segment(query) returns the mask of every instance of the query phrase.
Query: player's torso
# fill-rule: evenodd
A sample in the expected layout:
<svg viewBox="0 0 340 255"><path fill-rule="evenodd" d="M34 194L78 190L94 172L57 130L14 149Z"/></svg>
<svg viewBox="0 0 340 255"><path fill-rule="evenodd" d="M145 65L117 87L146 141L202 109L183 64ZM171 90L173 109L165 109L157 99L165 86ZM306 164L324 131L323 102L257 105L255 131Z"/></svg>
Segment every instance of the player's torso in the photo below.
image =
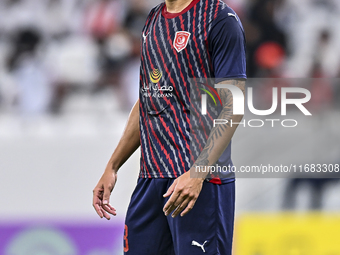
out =
<svg viewBox="0 0 340 255"><path fill-rule="evenodd" d="M193 159L191 154L190 143L191 136L190 131L190 86L192 78L202 78L215 77L210 58L209 43L209 33L213 25L213 21L225 4L218 0L194 0L184 12L174 17L162 11L164 7L164 3L153 9L149 15L142 33L140 83L140 125L141 147L141 177L156 178L175 178L182 174L190 168Z"/></svg>

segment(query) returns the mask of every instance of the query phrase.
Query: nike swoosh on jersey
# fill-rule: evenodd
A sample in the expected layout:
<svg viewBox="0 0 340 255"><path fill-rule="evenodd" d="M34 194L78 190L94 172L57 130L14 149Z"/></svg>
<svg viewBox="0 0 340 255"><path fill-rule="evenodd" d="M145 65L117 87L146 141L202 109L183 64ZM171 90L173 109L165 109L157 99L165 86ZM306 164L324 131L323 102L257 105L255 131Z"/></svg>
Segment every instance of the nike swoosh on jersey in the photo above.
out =
<svg viewBox="0 0 340 255"><path fill-rule="evenodd" d="M144 43L147 37L150 33L151 32L149 32L145 35L144 31L142 35L143 37L143 39Z"/></svg>

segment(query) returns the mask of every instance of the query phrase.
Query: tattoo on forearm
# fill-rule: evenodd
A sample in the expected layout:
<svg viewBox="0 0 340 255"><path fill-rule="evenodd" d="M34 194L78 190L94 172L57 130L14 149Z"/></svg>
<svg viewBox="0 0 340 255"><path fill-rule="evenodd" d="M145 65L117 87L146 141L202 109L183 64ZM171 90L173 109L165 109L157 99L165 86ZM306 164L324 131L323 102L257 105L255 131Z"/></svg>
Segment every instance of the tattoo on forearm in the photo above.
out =
<svg viewBox="0 0 340 255"><path fill-rule="evenodd" d="M216 162L210 162L210 155L218 140L223 139L224 135L230 126L230 121L233 115L233 100L232 93L227 89L220 88L216 90L220 96L222 101L223 107L217 119L222 119L229 120L227 124L223 125L217 125L213 127L207 141L205 146L200 155L195 162L193 166L208 166L213 164ZM241 80L232 80L227 83L234 85L238 87L245 93L245 81Z"/></svg>

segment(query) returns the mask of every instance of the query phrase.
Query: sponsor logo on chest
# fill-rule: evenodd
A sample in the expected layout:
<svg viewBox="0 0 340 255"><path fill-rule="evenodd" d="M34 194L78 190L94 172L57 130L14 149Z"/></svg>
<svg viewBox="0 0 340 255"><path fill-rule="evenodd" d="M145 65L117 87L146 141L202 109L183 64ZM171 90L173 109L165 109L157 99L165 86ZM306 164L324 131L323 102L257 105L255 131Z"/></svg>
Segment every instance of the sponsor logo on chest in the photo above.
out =
<svg viewBox="0 0 340 255"><path fill-rule="evenodd" d="M144 83L142 88L141 89L143 96L144 97L148 98L153 97L162 98L167 97L173 97L173 96L172 92L174 88L170 85L166 85L166 80L162 86L161 87L159 83L163 75L162 71L158 69L153 69L153 71L149 73L149 77L151 82L147 87L145 83Z"/></svg>

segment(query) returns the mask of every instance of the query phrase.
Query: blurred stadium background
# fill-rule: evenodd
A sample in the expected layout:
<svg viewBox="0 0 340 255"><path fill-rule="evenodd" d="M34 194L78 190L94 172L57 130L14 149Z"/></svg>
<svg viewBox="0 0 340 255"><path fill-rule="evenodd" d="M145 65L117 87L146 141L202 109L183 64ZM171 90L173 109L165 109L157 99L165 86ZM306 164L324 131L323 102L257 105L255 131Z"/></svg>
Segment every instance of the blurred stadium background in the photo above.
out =
<svg viewBox="0 0 340 255"><path fill-rule="evenodd" d="M129 109L138 97L139 54L140 34L148 11L161 1L151 0L0 0L0 254L9 255L62 255L91 255L122 254L124 215L138 175L139 153L135 153L119 172L118 181L110 202L117 208L118 216L109 222L99 219L91 205L92 192L123 130ZM309 87L313 97L309 105L314 117L304 119L294 131L281 128L267 128L259 129L239 128L233 143L233 157L235 165L330 163L340 163L339 100L340 91L336 80L340 74L340 0L225 0L241 17L246 32L248 56L248 77L255 78L331 78L333 82L317 83ZM314 180L278 179L237 179L237 212L235 228L235 255L340 255L340 185L337 179ZM266 87L261 87L255 95L257 101L264 104L271 102L271 95Z"/></svg>

